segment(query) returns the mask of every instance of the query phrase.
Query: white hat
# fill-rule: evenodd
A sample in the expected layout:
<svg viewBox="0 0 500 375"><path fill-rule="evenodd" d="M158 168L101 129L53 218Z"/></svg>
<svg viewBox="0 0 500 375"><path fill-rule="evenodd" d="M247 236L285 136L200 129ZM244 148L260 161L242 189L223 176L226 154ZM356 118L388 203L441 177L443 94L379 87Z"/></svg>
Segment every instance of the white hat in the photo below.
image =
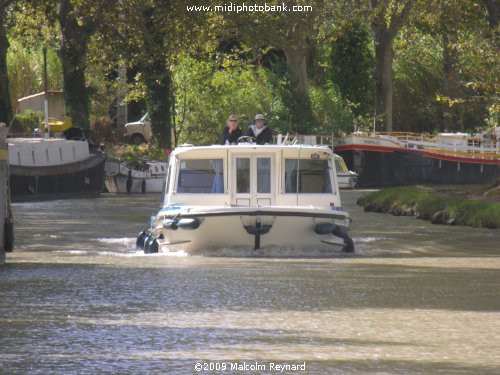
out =
<svg viewBox="0 0 500 375"><path fill-rule="evenodd" d="M255 118L253 119L256 120L266 120L265 116L261 114L256 114Z"/></svg>

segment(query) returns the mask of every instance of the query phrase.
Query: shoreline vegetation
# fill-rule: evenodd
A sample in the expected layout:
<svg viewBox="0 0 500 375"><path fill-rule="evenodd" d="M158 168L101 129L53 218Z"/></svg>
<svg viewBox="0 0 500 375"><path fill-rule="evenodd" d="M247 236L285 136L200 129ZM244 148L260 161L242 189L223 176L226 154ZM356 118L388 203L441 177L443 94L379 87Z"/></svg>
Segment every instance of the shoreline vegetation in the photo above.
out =
<svg viewBox="0 0 500 375"><path fill-rule="evenodd" d="M380 190L368 193L358 199L357 204L364 207L365 212L389 213L396 216L415 216L419 219L429 220L434 224L461 225L494 229L500 228L500 179L493 184L476 186L468 185L451 186L447 185L431 186L411 186L384 188Z"/></svg>

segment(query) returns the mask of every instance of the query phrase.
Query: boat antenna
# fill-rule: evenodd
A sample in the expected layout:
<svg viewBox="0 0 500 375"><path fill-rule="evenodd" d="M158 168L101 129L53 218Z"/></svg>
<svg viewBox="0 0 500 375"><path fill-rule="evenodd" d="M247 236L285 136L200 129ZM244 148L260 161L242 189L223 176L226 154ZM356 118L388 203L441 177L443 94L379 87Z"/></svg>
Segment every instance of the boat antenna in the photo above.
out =
<svg viewBox="0 0 500 375"><path fill-rule="evenodd" d="M43 63L44 85L44 109L45 125L45 129L50 133L48 117L48 95L47 68L47 48L43 46Z"/></svg>

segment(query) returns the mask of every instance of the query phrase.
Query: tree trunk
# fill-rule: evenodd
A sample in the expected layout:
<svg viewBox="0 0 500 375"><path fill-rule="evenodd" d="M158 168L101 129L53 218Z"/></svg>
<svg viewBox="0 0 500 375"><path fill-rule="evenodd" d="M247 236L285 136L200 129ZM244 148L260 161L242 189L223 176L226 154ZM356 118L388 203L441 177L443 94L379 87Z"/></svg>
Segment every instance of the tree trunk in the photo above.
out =
<svg viewBox="0 0 500 375"><path fill-rule="evenodd" d="M6 5L3 1L0 5L0 122L4 122L8 127L12 117L12 108L9 87L7 65L7 53L9 46L4 21L5 19Z"/></svg>
<svg viewBox="0 0 500 375"><path fill-rule="evenodd" d="M383 35L383 33L375 33L376 37L375 42L375 47L376 65L375 69L376 87L376 116L383 115L383 121L376 121L382 126L386 125L384 130L389 132L393 130L393 93L392 70L393 59L392 40L388 35Z"/></svg>
<svg viewBox="0 0 500 375"><path fill-rule="evenodd" d="M143 37L144 45L144 53L147 59L142 61L141 71L144 76L144 80L146 87L145 99L148 112L151 122L153 137L158 143L160 147L169 149L172 148L172 139L171 135L172 129L172 80L171 73L167 64L167 60L162 50L164 43L163 34L156 29L160 26L155 23L153 15L156 9L150 7L143 8L143 16L146 20L145 25L146 32Z"/></svg>
<svg viewBox="0 0 500 375"><path fill-rule="evenodd" d="M64 0L61 2L58 16L61 29L62 37L59 51L62 67L64 83L63 82L66 115L72 119L74 125L86 129L90 129L89 118L89 106L88 93L85 78L85 71L86 67L85 60L88 41L92 32L90 30L80 26L74 12L73 6L69 0Z"/></svg>
<svg viewBox="0 0 500 375"><path fill-rule="evenodd" d="M494 31L497 27L500 13L500 6L497 0L483 0L483 2L487 10L488 14L488 21L490 25L490 26Z"/></svg>
<svg viewBox="0 0 500 375"><path fill-rule="evenodd" d="M153 135L160 147L170 149L172 148L171 129L172 129L171 116L172 101L171 92L172 81L171 74L167 69L163 60L151 62L152 65L142 70L146 87L146 93L145 98L149 116L151 121Z"/></svg>
<svg viewBox="0 0 500 375"><path fill-rule="evenodd" d="M396 12L391 8L388 0L369 0L368 2L371 9L375 11L375 15L371 22L372 31L374 36L376 63L375 71L376 85L376 104L377 116L383 115L385 122L385 131L393 131L393 94L392 71L393 55L392 44L396 35L408 18L415 0L406 0L403 4L402 8L400 12Z"/></svg>
<svg viewBox="0 0 500 375"><path fill-rule="evenodd" d="M309 56L311 48L307 40L303 39L283 48L286 59L288 68L292 77L292 93L291 103L289 103L291 130L303 134L308 133L313 118L311 110L311 106L308 93L308 73L307 69Z"/></svg>
<svg viewBox="0 0 500 375"><path fill-rule="evenodd" d="M445 29L442 35L443 59L442 63L443 75L442 94L449 100L464 97L464 94L461 89L460 74L457 68L458 58L457 53L451 46L450 38L447 31ZM443 130L448 131L458 131L463 130L463 104L457 104L450 106L447 101L443 106Z"/></svg>

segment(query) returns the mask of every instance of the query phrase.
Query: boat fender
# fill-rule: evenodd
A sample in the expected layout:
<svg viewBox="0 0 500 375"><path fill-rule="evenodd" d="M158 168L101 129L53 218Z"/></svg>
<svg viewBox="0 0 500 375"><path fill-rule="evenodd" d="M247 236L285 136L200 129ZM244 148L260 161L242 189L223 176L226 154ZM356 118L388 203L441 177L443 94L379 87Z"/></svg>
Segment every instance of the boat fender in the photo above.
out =
<svg viewBox="0 0 500 375"><path fill-rule="evenodd" d="M178 229L178 222L174 219L165 219L162 224L163 228L171 230L175 230Z"/></svg>
<svg viewBox="0 0 500 375"><path fill-rule="evenodd" d="M158 253L159 247L157 240L152 236L150 236L150 239L147 246L147 252L145 249L145 253L148 254Z"/></svg>
<svg viewBox="0 0 500 375"><path fill-rule="evenodd" d="M11 217L5 219L4 226L4 248L5 252L12 252L14 247L14 238L13 221Z"/></svg>
<svg viewBox="0 0 500 375"><path fill-rule="evenodd" d="M146 192L146 181L144 178L141 183L141 190L144 195Z"/></svg>
<svg viewBox="0 0 500 375"><path fill-rule="evenodd" d="M197 229L200 225L201 223L200 219L196 218L182 218L184 219L180 219L178 223L178 227L185 230L193 230Z"/></svg>
<svg viewBox="0 0 500 375"><path fill-rule="evenodd" d="M128 176L126 182L126 191L128 195L131 192L132 184L133 183L131 171L129 169L128 174Z"/></svg>
<svg viewBox="0 0 500 375"><path fill-rule="evenodd" d="M148 235L145 239L144 242L144 246L143 248L145 254L149 253L149 249L150 241L152 237L152 236Z"/></svg>
<svg viewBox="0 0 500 375"><path fill-rule="evenodd" d="M145 230L143 230L138 234L136 242L136 249L144 249L144 244L145 240L148 235Z"/></svg>
<svg viewBox="0 0 500 375"><path fill-rule="evenodd" d="M334 224L332 223L319 223L315 225L314 230L316 234L321 235L332 234L334 230Z"/></svg>
<svg viewBox="0 0 500 375"><path fill-rule="evenodd" d="M355 251L353 240L350 238L348 234L349 228L336 226L333 231L332 234L344 240L344 247L342 250L342 252L350 253L354 253Z"/></svg>

